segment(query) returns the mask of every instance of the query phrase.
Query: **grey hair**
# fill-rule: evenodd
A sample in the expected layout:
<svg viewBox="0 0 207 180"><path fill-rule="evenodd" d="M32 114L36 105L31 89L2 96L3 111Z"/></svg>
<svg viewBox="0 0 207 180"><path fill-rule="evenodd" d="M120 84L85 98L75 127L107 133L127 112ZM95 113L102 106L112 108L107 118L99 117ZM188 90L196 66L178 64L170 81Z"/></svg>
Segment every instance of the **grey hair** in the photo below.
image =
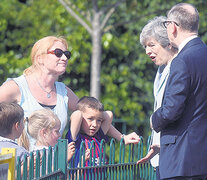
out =
<svg viewBox="0 0 207 180"><path fill-rule="evenodd" d="M194 32L198 33L199 23L199 13L197 9L192 4L186 3L180 3L175 5L169 10L169 11L167 14L168 20L174 20L177 24L178 22L179 27L185 31Z"/></svg>
<svg viewBox="0 0 207 180"><path fill-rule="evenodd" d="M148 23L144 26L140 35L140 41L141 45L145 48L147 41L152 38L156 40L163 48L167 47L170 43L170 40L169 42L167 31L163 24L163 22L167 20L167 18L163 16L159 16L152 19L153 20L148 21Z"/></svg>

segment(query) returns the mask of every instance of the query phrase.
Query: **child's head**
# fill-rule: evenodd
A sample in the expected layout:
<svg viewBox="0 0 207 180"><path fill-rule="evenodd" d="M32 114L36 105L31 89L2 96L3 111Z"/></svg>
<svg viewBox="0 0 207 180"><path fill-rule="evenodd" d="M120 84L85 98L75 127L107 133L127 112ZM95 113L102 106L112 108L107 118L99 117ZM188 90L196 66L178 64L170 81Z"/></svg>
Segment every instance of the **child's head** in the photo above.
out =
<svg viewBox="0 0 207 180"><path fill-rule="evenodd" d="M36 140L36 145L39 146L55 146L60 135L59 131L61 126L61 123L56 114L54 114L52 110L48 109L40 109L42 110L37 110L35 111L27 118L26 119L27 133ZM23 134L24 136L21 141L23 141L22 144L26 149L29 149L29 144L28 139L25 132Z"/></svg>
<svg viewBox="0 0 207 180"><path fill-rule="evenodd" d="M81 131L90 136L91 136L95 135L100 128L103 120L104 118L103 116L104 108L103 104L93 97L84 96L78 101L77 106L77 110L80 110L82 113L82 118L83 116L81 127Z"/></svg>
<svg viewBox="0 0 207 180"><path fill-rule="evenodd" d="M6 137L10 137L12 135L14 139L18 138L21 134L24 128L23 121L24 116L24 112L21 106L16 103L7 103L4 102L0 103L0 136Z"/></svg>

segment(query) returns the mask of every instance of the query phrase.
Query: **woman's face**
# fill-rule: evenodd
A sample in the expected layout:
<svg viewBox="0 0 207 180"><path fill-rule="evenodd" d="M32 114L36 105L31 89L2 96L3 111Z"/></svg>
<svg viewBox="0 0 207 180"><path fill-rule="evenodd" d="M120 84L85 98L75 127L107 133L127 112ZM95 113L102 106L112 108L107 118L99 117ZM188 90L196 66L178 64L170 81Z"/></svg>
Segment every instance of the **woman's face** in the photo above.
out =
<svg viewBox="0 0 207 180"><path fill-rule="evenodd" d="M64 53L63 53L61 57L57 57L54 53L46 53L48 54L44 55L42 61L44 68L43 70L54 75L58 75L56 76L62 75L65 71L68 63L68 59ZM58 41L55 41L53 45L49 50L48 48L48 52L54 52L55 49L59 49L63 51L67 51L66 47L65 46L62 42Z"/></svg>
<svg viewBox="0 0 207 180"><path fill-rule="evenodd" d="M148 40L145 45L145 49L146 53L152 60L157 66L161 66L168 63L170 61L169 54L170 56L168 49L167 51L167 47L165 48L164 48L154 39L152 38Z"/></svg>

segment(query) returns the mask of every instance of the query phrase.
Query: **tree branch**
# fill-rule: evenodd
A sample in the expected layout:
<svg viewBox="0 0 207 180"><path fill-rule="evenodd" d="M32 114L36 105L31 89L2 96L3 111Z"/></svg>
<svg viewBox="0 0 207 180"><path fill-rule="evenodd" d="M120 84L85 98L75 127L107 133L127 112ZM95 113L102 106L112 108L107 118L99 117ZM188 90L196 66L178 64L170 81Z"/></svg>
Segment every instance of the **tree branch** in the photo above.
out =
<svg viewBox="0 0 207 180"><path fill-rule="evenodd" d="M87 11L84 11L79 8L73 3L69 0L65 0L65 1L71 8L76 10L80 15L82 15L83 18L84 16L87 20L87 21L91 22L91 19L90 12L86 10Z"/></svg>
<svg viewBox="0 0 207 180"><path fill-rule="evenodd" d="M121 0L117 2L114 4L110 6L112 7L109 7L109 10L106 15L104 19L103 20L102 24L101 25L101 29L103 29L106 24L108 20L114 12L119 5L124 2L125 2L125 0ZM104 13L104 11L101 11L101 13Z"/></svg>
<svg viewBox="0 0 207 180"><path fill-rule="evenodd" d="M96 13L97 12L98 12L97 0L96 2L96 0L92 0L93 11L94 9Z"/></svg>
<svg viewBox="0 0 207 180"><path fill-rule="evenodd" d="M64 0L58 0L65 8L80 24L91 34L92 34L92 30L90 26L82 19L68 6Z"/></svg>
<svg viewBox="0 0 207 180"><path fill-rule="evenodd" d="M119 0L119 1L113 4L109 4L102 7L101 10L103 13L104 14L108 11L115 6L116 6L117 3L121 3L125 1L128 1L126 0Z"/></svg>
<svg viewBox="0 0 207 180"><path fill-rule="evenodd" d="M113 25L110 25L103 29L103 33L105 33L113 28L121 26L127 24L138 21L139 20L144 17L148 16L152 14L156 14L159 13L159 14L163 12L167 12L165 11L169 9L164 9L162 10L158 10L154 12L149 13L135 18L133 19L129 19L131 20L121 22Z"/></svg>

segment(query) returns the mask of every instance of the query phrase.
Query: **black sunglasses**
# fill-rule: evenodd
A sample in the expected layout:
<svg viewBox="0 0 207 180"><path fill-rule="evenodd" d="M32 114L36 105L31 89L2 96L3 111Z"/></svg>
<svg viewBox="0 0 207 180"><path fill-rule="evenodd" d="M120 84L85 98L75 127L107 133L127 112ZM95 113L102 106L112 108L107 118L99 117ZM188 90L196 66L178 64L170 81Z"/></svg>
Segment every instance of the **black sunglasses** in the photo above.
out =
<svg viewBox="0 0 207 180"><path fill-rule="evenodd" d="M58 48L54 49L56 50L48 51L48 54L52 54L57 55L55 56L60 58L63 54L68 58L66 59L70 59L71 55L71 52L69 51L62 51L62 50Z"/></svg>

